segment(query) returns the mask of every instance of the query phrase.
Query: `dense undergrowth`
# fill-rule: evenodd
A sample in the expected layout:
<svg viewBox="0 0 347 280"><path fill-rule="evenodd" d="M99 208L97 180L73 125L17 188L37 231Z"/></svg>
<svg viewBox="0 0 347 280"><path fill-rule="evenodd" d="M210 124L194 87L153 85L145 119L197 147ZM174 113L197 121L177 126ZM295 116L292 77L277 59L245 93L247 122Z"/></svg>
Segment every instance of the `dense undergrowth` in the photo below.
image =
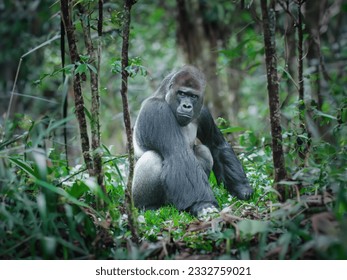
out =
<svg viewBox="0 0 347 280"><path fill-rule="evenodd" d="M311 152L305 165L299 165L290 147L287 147L287 165L292 178L284 183L293 194L292 199L279 204L272 180L272 164L271 151L265 138L258 138L254 133L247 131L240 135L240 145L236 148L255 192L250 201L240 201L230 196L222 185L218 187L212 173L210 181L222 212L208 221L199 221L187 213L178 211L170 206L154 211L138 211L138 224L141 240L139 245L132 243L125 213L124 193L127 170L126 158L122 156L116 157L105 146L103 152L104 179L108 197L104 197L98 185L90 178L82 165L67 168L61 152L53 146L49 149L33 148L35 139L33 125L22 134L0 144L0 166L1 178L0 201L0 259L189 259L347 259L347 225L346 212L347 208L346 183L346 149L323 142L312 143ZM39 138L47 137L62 123L51 123L45 131L46 135L40 134ZM337 137L342 145L344 140L341 132ZM100 201L104 201L105 207L100 207Z"/></svg>

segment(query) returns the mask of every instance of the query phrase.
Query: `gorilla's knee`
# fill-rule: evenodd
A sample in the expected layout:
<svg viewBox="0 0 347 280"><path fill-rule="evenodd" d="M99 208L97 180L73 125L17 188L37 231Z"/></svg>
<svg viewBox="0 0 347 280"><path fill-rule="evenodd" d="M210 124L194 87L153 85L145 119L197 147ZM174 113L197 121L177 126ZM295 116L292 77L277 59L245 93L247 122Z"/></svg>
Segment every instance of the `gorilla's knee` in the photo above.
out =
<svg viewBox="0 0 347 280"><path fill-rule="evenodd" d="M140 157L135 166L133 183L132 188L132 193L135 206L139 208L151 209L160 207L163 203L164 199L164 196L160 179L160 175L162 170L162 160L160 156L156 152L152 151L147 151Z"/></svg>

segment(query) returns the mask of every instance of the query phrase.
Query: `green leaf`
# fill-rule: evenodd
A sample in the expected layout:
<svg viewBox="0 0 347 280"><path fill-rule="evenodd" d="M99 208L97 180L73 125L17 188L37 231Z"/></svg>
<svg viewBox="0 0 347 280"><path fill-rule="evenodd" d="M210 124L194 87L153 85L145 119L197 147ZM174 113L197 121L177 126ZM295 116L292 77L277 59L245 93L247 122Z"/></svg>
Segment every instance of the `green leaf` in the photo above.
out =
<svg viewBox="0 0 347 280"><path fill-rule="evenodd" d="M347 108L342 108L341 111L341 120L344 124L345 123L347 122Z"/></svg>
<svg viewBox="0 0 347 280"><path fill-rule="evenodd" d="M227 58L231 60L239 56L241 52L243 48L244 50L245 45L251 40L249 39L247 39L241 42L235 47L231 49L220 50L219 52L222 54L224 54Z"/></svg>
<svg viewBox="0 0 347 280"><path fill-rule="evenodd" d="M98 74L97 71L97 70L94 66L90 64L86 64L89 69L96 74Z"/></svg>
<svg viewBox="0 0 347 280"><path fill-rule="evenodd" d="M75 72L75 73L79 74L86 73L87 69L87 64L81 63L83 64L79 64L76 69Z"/></svg>
<svg viewBox="0 0 347 280"><path fill-rule="evenodd" d="M258 233L263 233L268 231L269 227L269 226L268 222L255 220L241 220L237 225L241 233L242 233L245 235L250 235L252 236Z"/></svg>
<svg viewBox="0 0 347 280"><path fill-rule="evenodd" d="M297 185L301 182L297 181L291 181L283 180L279 182L279 184L283 185L292 186Z"/></svg>
<svg viewBox="0 0 347 280"><path fill-rule="evenodd" d="M72 73L75 66L74 64L68 64L70 65L66 65L62 70L65 74L70 74ZM53 75L56 73L54 72L52 75ZM60 70L57 72L61 72Z"/></svg>
<svg viewBox="0 0 347 280"><path fill-rule="evenodd" d="M78 181L74 182L73 186L68 190L67 191L69 194L77 199L81 197L82 195L88 191L89 191L89 189L85 184L81 184L79 183L81 182Z"/></svg>
<svg viewBox="0 0 347 280"><path fill-rule="evenodd" d="M80 58L84 65L85 64L89 61L90 56L88 55L80 55Z"/></svg>
<svg viewBox="0 0 347 280"><path fill-rule="evenodd" d="M61 188L55 186L45 181L40 180L36 180L36 183L45 188L65 198L72 203L78 206L85 207L92 210L92 208L87 204L78 200L74 197Z"/></svg>
<svg viewBox="0 0 347 280"><path fill-rule="evenodd" d="M91 121L92 123L93 119L92 116L89 110L85 107L84 106L84 111L86 115L90 122Z"/></svg>
<svg viewBox="0 0 347 280"><path fill-rule="evenodd" d="M315 115L318 116L334 120L338 119L336 117L322 112L318 110L315 110Z"/></svg>
<svg viewBox="0 0 347 280"><path fill-rule="evenodd" d="M9 157L9 160L13 162L16 165L22 170L25 172L29 175L35 178L39 178L39 174L37 174L33 168L27 163L19 159L11 157Z"/></svg>
<svg viewBox="0 0 347 280"><path fill-rule="evenodd" d="M92 178L90 178L80 181L80 184L81 186L84 185L83 188L88 188L91 192L99 197L104 200L107 204L111 202L109 200L108 198L103 192L101 188Z"/></svg>
<svg viewBox="0 0 347 280"><path fill-rule="evenodd" d="M240 127L229 127L225 129L221 129L221 131L223 134L232 133L244 131L246 131L246 128Z"/></svg>
<svg viewBox="0 0 347 280"><path fill-rule="evenodd" d="M26 130L23 134L16 136L13 137L13 138L5 140L4 141L0 143L0 151L11 144L14 143L22 138L26 137L28 134L28 133Z"/></svg>
<svg viewBox="0 0 347 280"><path fill-rule="evenodd" d="M111 69L112 73L121 73L122 70L121 61L120 59L115 59L113 63L111 64L112 68Z"/></svg>
<svg viewBox="0 0 347 280"><path fill-rule="evenodd" d="M298 90L299 86L295 80L287 70L281 66L278 66L277 69L277 71L281 72L279 71L281 71L285 73L289 79L290 80L291 80L294 85Z"/></svg>

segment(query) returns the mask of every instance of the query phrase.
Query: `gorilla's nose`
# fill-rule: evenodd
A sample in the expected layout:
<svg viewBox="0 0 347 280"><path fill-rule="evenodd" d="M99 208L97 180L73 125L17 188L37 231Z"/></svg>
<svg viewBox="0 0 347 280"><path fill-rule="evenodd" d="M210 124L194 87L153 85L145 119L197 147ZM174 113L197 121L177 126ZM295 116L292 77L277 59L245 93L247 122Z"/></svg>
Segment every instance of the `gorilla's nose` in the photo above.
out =
<svg viewBox="0 0 347 280"><path fill-rule="evenodd" d="M190 113L192 111L192 107L193 108L191 104L183 104L182 107L182 111L186 113Z"/></svg>

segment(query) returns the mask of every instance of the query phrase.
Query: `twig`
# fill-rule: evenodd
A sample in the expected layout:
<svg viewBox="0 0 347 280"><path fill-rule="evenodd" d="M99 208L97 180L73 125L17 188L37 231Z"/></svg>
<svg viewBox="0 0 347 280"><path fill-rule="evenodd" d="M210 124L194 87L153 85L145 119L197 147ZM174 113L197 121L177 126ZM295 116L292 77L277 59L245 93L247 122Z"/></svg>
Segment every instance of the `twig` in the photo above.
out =
<svg viewBox="0 0 347 280"><path fill-rule="evenodd" d="M7 120L9 119L11 111L11 109L13 101L13 97L14 95L18 77L23 59L30 54L45 46L60 38L60 35L57 35L39 45L32 49L27 52L21 56L19 61L17 69L13 86L11 93L10 99L6 116L5 121L5 132L6 130Z"/></svg>
<svg viewBox="0 0 347 280"><path fill-rule="evenodd" d="M63 180L56 184L56 186L59 186L68 181L74 177L88 170L85 166L84 168L83 168L76 172L72 174ZM111 162L115 160L116 160L121 157L125 157L125 154L124 156L116 157L113 158L108 160L106 160L102 163L105 164Z"/></svg>
<svg viewBox="0 0 347 280"><path fill-rule="evenodd" d="M15 96L18 96L25 97L37 100L43 101L48 103L59 104L59 102L44 98L40 97L27 94L24 94L16 92L12 92L11 94Z"/></svg>

